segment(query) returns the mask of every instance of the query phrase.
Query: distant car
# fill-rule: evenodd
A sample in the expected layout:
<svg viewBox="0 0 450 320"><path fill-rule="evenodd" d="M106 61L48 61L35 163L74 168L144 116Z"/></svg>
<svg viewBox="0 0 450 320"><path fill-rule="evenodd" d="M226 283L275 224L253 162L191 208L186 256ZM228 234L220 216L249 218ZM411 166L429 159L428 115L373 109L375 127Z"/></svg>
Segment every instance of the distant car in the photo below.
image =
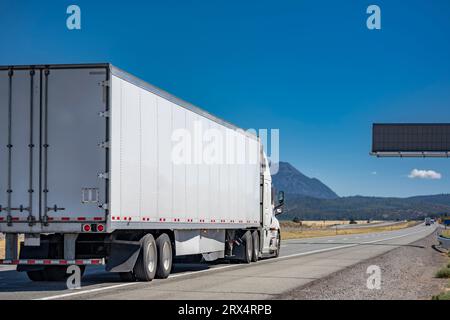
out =
<svg viewBox="0 0 450 320"><path fill-rule="evenodd" d="M430 226L431 224L431 219L429 218L425 218L425 224L426 226Z"/></svg>
<svg viewBox="0 0 450 320"><path fill-rule="evenodd" d="M433 224L435 223L435 220L433 219L431 219L430 223Z"/></svg>

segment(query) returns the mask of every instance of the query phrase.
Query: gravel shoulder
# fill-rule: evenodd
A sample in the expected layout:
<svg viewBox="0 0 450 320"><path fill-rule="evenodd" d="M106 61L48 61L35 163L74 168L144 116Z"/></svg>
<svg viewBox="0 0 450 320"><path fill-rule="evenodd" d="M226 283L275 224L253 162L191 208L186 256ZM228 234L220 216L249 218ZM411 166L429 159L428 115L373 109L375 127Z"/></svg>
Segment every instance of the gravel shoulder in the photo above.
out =
<svg viewBox="0 0 450 320"><path fill-rule="evenodd" d="M448 283L448 279L438 279L434 277L435 272L449 262L449 258L431 247L437 243L435 232L431 235L410 245L397 248L387 253L347 268L331 275L285 293L277 297L277 299L314 300L429 300L433 296L443 291ZM377 290L368 290L367 285L367 280L370 275L366 273L367 268L372 265L380 266L381 272L381 288Z"/></svg>

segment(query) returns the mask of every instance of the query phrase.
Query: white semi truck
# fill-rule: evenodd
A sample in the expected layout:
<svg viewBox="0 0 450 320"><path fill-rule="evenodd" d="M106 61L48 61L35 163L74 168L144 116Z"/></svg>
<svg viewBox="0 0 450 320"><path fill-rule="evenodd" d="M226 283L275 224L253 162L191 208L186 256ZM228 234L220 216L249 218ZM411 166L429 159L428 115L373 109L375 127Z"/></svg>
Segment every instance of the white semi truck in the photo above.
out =
<svg viewBox="0 0 450 320"><path fill-rule="evenodd" d="M64 279L68 265L79 265L83 271L86 265L105 264L106 270L119 273L124 280L148 281L169 276L173 261L195 257L210 261L221 258L238 260L245 263L256 262L259 258L277 256L280 250L280 227L275 215L282 211L284 193L279 192L275 204L269 165L259 138L125 72L109 64L0 66L0 232L5 234L6 244L5 257L0 264L18 265L16 270L26 272L32 281L56 281ZM196 136L203 142L228 137L222 151L207 146L204 151ZM210 161L201 156L209 152L222 154ZM209 140L200 131L209 132Z"/></svg>

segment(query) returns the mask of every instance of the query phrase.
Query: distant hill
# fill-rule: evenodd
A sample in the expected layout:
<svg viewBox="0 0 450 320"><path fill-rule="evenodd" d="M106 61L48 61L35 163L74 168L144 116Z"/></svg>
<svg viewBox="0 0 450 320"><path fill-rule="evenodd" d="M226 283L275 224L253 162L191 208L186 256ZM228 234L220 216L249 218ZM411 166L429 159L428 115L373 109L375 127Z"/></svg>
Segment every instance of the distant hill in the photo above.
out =
<svg viewBox="0 0 450 320"><path fill-rule="evenodd" d="M279 162L279 170L277 174L272 176L272 180L274 185L277 190L282 190L290 194L321 199L334 199L339 198L337 194L319 180L315 178L309 178L303 174L290 164L286 162Z"/></svg>
<svg viewBox="0 0 450 320"><path fill-rule="evenodd" d="M408 198L390 198L357 196L353 197L346 197L335 199L321 199L306 197L290 194L286 194L286 203L285 214L279 217L283 220L290 220L296 217L306 220L310 219L314 220L319 219L358 219L362 220L371 219L391 220L400 219L422 219L426 216L440 215L444 213L450 213L450 194L412 197Z"/></svg>
<svg viewBox="0 0 450 320"><path fill-rule="evenodd" d="M370 219L382 219L386 220L405 219L421 219L429 215L440 215L444 213L450 213L450 194L430 195L410 197L409 198L381 197L367 197L363 196L343 197L341 198L327 186L317 179L307 177L289 163L284 162L280 162L279 171L277 175L272 176L273 183L277 190L281 190L285 191L286 197L285 213L279 218L283 220L290 220L296 217L303 219L359 219L363 220Z"/></svg>

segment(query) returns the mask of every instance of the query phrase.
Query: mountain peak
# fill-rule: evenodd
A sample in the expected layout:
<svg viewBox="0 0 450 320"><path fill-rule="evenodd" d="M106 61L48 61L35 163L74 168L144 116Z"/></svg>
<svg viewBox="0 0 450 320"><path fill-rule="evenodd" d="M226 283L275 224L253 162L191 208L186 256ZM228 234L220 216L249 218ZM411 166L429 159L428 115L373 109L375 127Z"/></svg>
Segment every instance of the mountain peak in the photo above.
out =
<svg viewBox="0 0 450 320"><path fill-rule="evenodd" d="M303 174L296 168L288 162L279 162L279 169L277 174L272 176L272 180L274 185L277 190L283 190L287 194L291 194L321 199L334 199L339 198L337 194L319 180L315 178L310 178Z"/></svg>

